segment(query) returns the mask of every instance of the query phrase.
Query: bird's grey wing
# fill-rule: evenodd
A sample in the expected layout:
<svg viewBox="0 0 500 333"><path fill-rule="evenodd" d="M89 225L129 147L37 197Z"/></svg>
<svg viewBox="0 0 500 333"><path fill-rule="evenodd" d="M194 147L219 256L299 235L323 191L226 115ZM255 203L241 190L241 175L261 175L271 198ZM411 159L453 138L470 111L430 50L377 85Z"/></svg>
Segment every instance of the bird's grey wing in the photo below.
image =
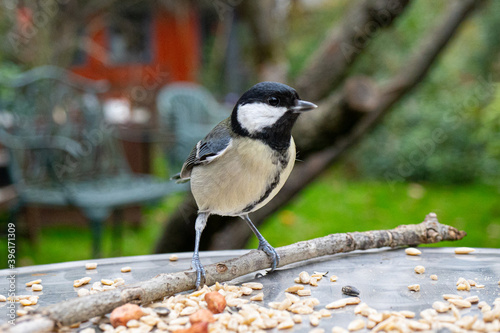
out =
<svg viewBox="0 0 500 333"><path fill-rule="evenodd" d="M197 165L209 163L223 154L231 146L231 137L228 125L225 120L216 126L206 137L197 143L184 163L180 175L180 179L188 179L191 174L192 168Z"/></svg>

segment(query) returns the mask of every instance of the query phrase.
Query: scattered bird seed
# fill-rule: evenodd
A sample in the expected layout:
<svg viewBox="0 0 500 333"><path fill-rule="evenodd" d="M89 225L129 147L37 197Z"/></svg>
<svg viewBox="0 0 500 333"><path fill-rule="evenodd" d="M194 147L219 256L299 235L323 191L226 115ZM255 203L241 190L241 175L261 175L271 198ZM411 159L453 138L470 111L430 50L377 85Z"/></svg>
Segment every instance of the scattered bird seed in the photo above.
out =
<svg viewBox="0 0 500 333"><path fill-rule="evenodd" d="M336 282L338 278L336 275L332 275L331 277L330 275L330 281L332 282Z"/></svg>
<svg viewBox="0 0 500 333"><path fill-rule="evenodd" d="M349 332L345 329L339 326L335 326L333 327L331 332L334 333L347 333Z"/></svg>
<svg viewBox="0 0 500 333"><path fill-rule="evenodd" d="M468 297L464 300L471 302L470 303L474 304L479 302L479 297L476 295Z"/></svg>
<svg viewBox="0 0 500 333"><path fill-rule="evenodd" d="M321 328L315 328L311 330L310 329L309 333L325 333L325 330Z"/></svg>
<svg viewBox="0 0 500 333"><path fill-rule="evenodd" d="M356 319L352 321L351 321L348 326L348 330L352 332L353 331L357 331L362 329L365 328L365 321L362 319Z"/></svg>
<svg viewBox="0 0 500 333"><path fill-rule="evenodd" d="M454 250L455 254L468 254L475 251L475 249L474 248L466 247L459 247Z"/></svg>
<svg viewBox="0 0 500 333"><path fill-rule="evenodd" d="M172 254L169 258L170 261L177 261L178 260L178 256L173 254L173 256Z"/></svg>
<svg viewBox="0 0 500 333"><path fill-rule="evenodd" d="M326 309L323 309L319 310L319 315L321 315L321 317L331 317L331 312Z"/></svg>
<svg viewBox="0 0 500 333"><path fill-rule="evenodd" d="M122 267L121 270L122 273L130 272L131 271L131 267L127 266L126 267Z"/></svg>
<svg viewBox="0 0 500 333"><path fill-rule="evenodd" d="M247 283L243 283L242 286L250 288L254 290L262 290L263 288L263 284L261 283L254 282L251 282Z"/></svg>
<svg viewBox="0 0 500 333"><path fill-rule="evenodd" d="M159 307L155 307L154 306L153 311L160 316L165 316L169 315L170 311L170 309L166 307L161 306Z"/></svg>
<svg viewBox="0 0 500 333"><path fill-rule="evenodd" d="M25 299L21 299L19 302L21 305L26 306L32 305L32 302L29 300Z"/></svg>
<svg viewBox="0 0 500 333"><path fill-rule="evenodd" d="M97 268L97 263L87 263L86 262L85 267L87 270L92 270Z"/></svg>
<svg viewBox="0 0 500 333"><path fill-rule="evenodd" d="M416 256L420 255L422 252L419 250L415 248L411 247L410 248L406 248L405 251L405 252L407 255Z"/></svg>
<svg viewBox="0 0 500 333"><path fill-rule="evenodd" d="M75 280L73 285L75 288L87 284L91 281L91 278L89 277L85 277L78 280Z"/></svg>
<svg viewBox="0 0 500 333"><path fill-rule="evenodd" d="M32 291L41 291L43 290L43 286L40 284L33 284L32 287Z"/></svg>
<svg viewBox="0 0 500 333"><path fill-rule="evenodd" d="M17 316L19 316L20 317L28 314L28 311L27 311L23 309L18 309L16 312Z"/></svg>
<svg viewBox="0 0 500 333"><path fill-rule="evenodd" d="M455 299L451 298L453 299L448 299L448 303L449 302L454 305L461 308L470 308L472 303L466 300L460 299Z"/></svg>
<svg viewBox="0 0 500 333"><path fill-rule="evenodd" d="M430 275L431 280L438 280L438 276L434 274L432 275Z"/></svg>
<svg viewBox="0 0 500 333"><path fill-rule="evenodd" d="M299 274L300 282L304 284L309 284L310 280L310 276L307 272L303 271Z"/></svg>
<svg viewBox="0 0 500 333"><path fill-rule="evenodd" d="M297 291L297 295L302 297L305 296L311 296L311 290L309 289L305 289L303 290L299 290Z"/></svg>
<svg viewBox="0 0 500 333"><path fill-rule="evenodd" d="M36 279L38 280L34 280L26 283L26 287L32 287L32 285L37 284L41 284L42 280L40 279Z"/></svg>
<svg viewBox="0 0 500 333"><path fill-rule="evenodd" d="M352 297L348 298L343 298L336 301L330 303L325 306L326 309L336 309L344 307L348 305L353 305L358 304L360 303L360 299L357 297Z"/></svg>
<svg viewBox="0 0 500 333"><path fill-rule="evenodd" d="M426 273L425 272L425 267L420 265L416 266L414 269L415 273L420 274Z"/></svg>
<svg viewBox="0 0 500 333"><path fill-rule="evenodd" d="M140 326L140 322L138 320L132 319L127 322L126 326L130 328L138 328Z"/></svg>
<svg viewBox="0 0 500 333"><path fill-rule="evenodd" d="M290 329L294 327L294 323L291 319L287 319L278 325L277 328L279 330Z"/></svg>
<svg viewBox="0 0 500 333"><path fill-rule="evenodd" d="M292 286L286 289L285 292L293 293L297 293L299 290L303 290L304 288L304 286L302 285L295 285L293 286Z"/></svg>
<svg viewBox="0 0 500 333"><path fill-rule="evenodd" d="M413 285L409 285L408 288L411 291L419 292L420 290L420 285L418 284L411 284Z"/></svg>
<svg viewBox="0 0 500 333"><path fill-rule="evenodd" d="M101 281L100 281L102 285L110 286L114 284L114 281L109 279L101 279Z"/></svg>
<svg viewBox="0 0 500 333"><path fill-rule="evenodd" d="M243 287L239 290L241 291L243 295L247 295L247 296L252 294L253 290L252 288L247 287Z"/></svg>
<svg viewBox="0 0 500 333"><path fill-rule="evenodd" d="M437 312L442 313L446 312L450 310L450 304L447 304L443 302L437 301L433 303L432 308L434 308Z"/></svg>
<svg viewBox="0 0 500 333"><path fill-rule="evenodd" d="M463 297L459 295L453 294L443 294L442 296L445 300L454 299L463 299Z"/></svg>
<svg viewBox="0 0 500 333"><path fill-rule="evenodd" d="M77 293L79 298L80 297L86 296L90 294L90 291L88 289L84 288L80 289L79 289Z"/></svg>
<svg viewBox="0 0 500 333"><path fill-rule="evenodd" d="M347 285L347 286L342 287L342 293L349 296L358 296L360 293L360 291L356 288L352 286Z"/></svg>

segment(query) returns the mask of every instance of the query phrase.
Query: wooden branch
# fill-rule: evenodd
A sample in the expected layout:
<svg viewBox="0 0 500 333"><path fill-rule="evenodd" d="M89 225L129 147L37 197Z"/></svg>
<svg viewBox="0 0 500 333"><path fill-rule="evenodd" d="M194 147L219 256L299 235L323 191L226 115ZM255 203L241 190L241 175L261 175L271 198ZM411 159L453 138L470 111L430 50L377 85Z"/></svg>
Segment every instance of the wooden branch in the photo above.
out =
<svg viewBox="0 0 500 333"><path fill-rule="evenodd" d="M287 67L287 62L284 54L286 38L286 29L282 29L286 24L286 16L281 7L273 0L255 0L253 1L240 1L240 3L236 8L240 18L247 25L251 32L249 36L252 40L252 46L248 50L253 59L257 76L260 81L273 81L282 82L286 81Z"/></svg>
<svg viewBox="0 0 500 333"><path fill-rule="evenodd" d="M335 26L317 50L310 58L309 62L302 71L294 86L300 93L301 98L312 101L318 101L325 96L333 89L340 84L347 74L348 70L357 58L369 44L370 40L379 33L380 29L389 27L404 11L409 2L408 0L365 0L360 3L349 12L339 27Z"/></svg>
<svg viewBox="0 0 500 333"><path fill-rule="evenodd" d="M7 332L15 330L22 332L36 332L36 323L40 322L45 330L48 325L48 319L55 324L69 325L73 323L85 321L96 316L104 315L110 312L115 308L126 303L146 304L183 291L193 289L195 285L195 271L184 271L171 274L160 274L149 280L128 285L102 293L72 299L38 309L34 313L19 319L13 329L8 324L4 327ZM324 256L360 250L388 247L393 248L413 245L434 243L447 240L460 240L466 235L465 231L460 231L453 227L438 223L436 214L430 212L422 223L410 225L401 225L394 229L334 234L282 247L276 249L281 258L279 267L306 260L318 258ZM262 251L253 250L243 256L206 266L207 284L211 285L217 282L229 281L238 277L270 267L271 263L269 257Z"/></svg>

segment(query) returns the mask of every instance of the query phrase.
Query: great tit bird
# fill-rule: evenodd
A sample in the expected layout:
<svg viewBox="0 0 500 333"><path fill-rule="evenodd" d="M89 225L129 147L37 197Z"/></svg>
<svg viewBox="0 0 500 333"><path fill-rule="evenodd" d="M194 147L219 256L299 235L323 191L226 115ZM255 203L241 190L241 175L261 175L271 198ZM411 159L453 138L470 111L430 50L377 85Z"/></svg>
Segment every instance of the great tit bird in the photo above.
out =
<svg viewBox="0 0 500 333"><path fill-rule="evenodd" d="M250 219L248 214L264 206L278 193L291 173L296 157L296 148L290 132L300 113L317 108L315 104L301 100L294 89L284 84L273 82L262 82L253 86L240 97L229 117L221 122L203 139L198 142L186 160L177 179L191 180L191 190L199 209L195 225L196 235L194 253L192 259L192 268L197 272L196 287L200 288L201 278L205 279L205 271L199 259L199 244L201 235L211 214L226 216L239 216L245 221L259 240L258 249L264 251L272 260L271 273L279 264L279 255L260 233Z"/></svg>

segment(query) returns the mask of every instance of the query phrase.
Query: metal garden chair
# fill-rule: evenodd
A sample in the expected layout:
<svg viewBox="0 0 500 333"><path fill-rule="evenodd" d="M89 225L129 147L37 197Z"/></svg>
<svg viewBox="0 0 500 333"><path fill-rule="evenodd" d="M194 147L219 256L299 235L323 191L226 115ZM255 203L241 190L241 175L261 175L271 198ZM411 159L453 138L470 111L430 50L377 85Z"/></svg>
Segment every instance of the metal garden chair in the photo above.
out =
<svg viewBox="0 0 500 333"><path fill-rule="evenodd" d="M107 83L89 80L57 67L43 66L29 71L12 80L0 82L0 141L10 152L10 174L17 190L19 199L12 211L14 218L21 208L28 205L55 207L73 206L79 208L90 223L93 241L93 257L101 256L101 241L104 221L115 211L120 212L124 207L140 205L158 200L174 192L185 190L184 186L149 175L141 175L132 173L124 156L121 145L113 134L114 129L105 122L97 94L107 90ZM121 220L113 231L121 238Z"/></svg>
<svg viewBox="0 0 500 333"><path fill-rule="evenodd" d="M210 92L206 89L198 84L187 82L178 82L165 86L159 93L157 97L157 107L161 121L173 134L175 143L173 148L167 151L167 157L171 173L179 172L182 164L198 141L208 134L213 127L222 120L229 116L230 111L218 103Z"/></svg>

